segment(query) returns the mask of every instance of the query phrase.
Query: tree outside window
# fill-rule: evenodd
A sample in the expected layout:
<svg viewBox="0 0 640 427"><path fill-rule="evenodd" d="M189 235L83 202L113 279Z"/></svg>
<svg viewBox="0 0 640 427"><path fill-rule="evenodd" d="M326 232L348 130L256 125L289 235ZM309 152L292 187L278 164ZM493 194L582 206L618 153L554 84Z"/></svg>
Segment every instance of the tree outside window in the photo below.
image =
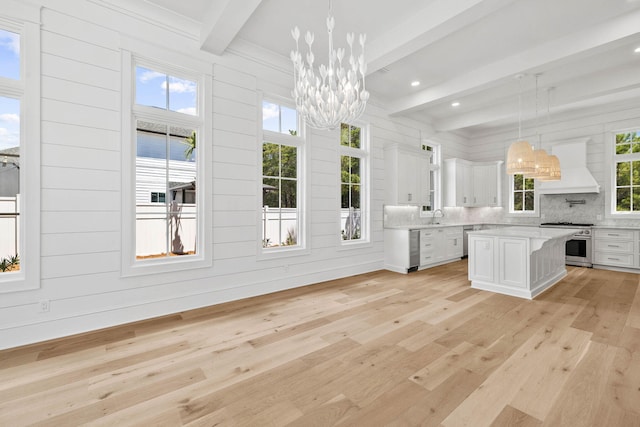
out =
<svg viewBox="0 0 640 427"><path fill-rule="evenodd" d="M263 142L263 239L262 244L263 248L270 248L284 246L294 246L298 244L299 225L298 220L298 147L270 142Z"/></svg>
<svg viewBox="0 0 640 427"><path fill-rule="evenodd" d="M527 178L520 174L514 174L513 177L512 206L512 212L535 212L535 182L533 178Z"/></svg>
<svg viewBox="0 0 640 427"><path fill-rule="evenodd" d="M362 145L362 128L355 126L342 123L340 133L340 146L341 182L340 186L341 198L340 221L341 219L341 237L343 241L361 240L363 237L362 221L363 217L363 184L362 173L364 168L365 154Z"/></svg>
<svg viewBox="0 0 640 427"><path fill-rule="evenodd" d="M620 213L629 212L636 212L640 211L640 132L616 133L615 142L615 188L616 206L615 211Z"/></svg>

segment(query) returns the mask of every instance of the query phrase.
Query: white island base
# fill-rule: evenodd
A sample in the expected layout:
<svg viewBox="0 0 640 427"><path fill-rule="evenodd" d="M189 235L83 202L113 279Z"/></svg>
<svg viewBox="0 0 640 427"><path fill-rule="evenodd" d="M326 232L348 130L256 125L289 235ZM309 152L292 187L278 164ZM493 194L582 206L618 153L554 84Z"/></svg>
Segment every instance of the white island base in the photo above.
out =
<svg viewBox="0 0 640 427"><path fill-rule="evenodd" d="M468 275L472 288L490 291L522 298L532 299L561 280L567 273L565 265L565 242L574 234L576 230L526 227L510 227L501 229L475 231L468 233Z"/></svg>

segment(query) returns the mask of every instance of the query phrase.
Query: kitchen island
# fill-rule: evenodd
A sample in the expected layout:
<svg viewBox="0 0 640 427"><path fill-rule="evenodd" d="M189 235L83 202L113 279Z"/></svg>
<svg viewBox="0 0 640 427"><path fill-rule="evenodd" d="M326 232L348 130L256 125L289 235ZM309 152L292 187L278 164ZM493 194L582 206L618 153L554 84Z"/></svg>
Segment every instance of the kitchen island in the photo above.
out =
<svg viewBox="0 0 640 427"><path fill-rule="evenodd" d="M565 264L565 243L576 231L572 229L517 227L499 229L472 231L468 233L468 275L472 288L480 289L528 299L532 299L561 280L567 274Z"/></svg>

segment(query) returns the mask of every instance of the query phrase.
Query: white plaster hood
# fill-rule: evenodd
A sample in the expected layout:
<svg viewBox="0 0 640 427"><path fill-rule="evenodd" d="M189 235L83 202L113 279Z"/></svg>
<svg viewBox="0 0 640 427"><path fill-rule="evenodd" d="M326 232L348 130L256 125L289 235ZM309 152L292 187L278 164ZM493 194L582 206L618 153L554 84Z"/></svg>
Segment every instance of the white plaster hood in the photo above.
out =
<svg viewBox="0 0 640 427"><path fill-rule="evenodd" d="M561 171L561 180L537 183L540 194L561 194L584 193L599 193L600 186L592 175L587 166L587 143L590 138L583 138L555 144L551 148L551 154L556 155L560 161Z"/></svg>

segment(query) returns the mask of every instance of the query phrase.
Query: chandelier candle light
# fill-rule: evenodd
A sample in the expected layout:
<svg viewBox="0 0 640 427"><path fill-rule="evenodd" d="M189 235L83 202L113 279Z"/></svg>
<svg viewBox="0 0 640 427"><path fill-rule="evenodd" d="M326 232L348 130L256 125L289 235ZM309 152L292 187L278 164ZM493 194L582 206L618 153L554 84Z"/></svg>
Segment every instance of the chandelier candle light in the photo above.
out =
<svg viewBox="0 0 640 427"><path fill-rule="evenodd" d="M316 129L337 129L341 123L351 123L360 117L364 111L369 94L365 87L366 64L364 60L364 46L366 39L366 34L359 35L359 43L361 47L361 54L355 58L353 50L354 34L348 33L346 39L350 49L348 64L343 64L345 48L333 49L333 31L335 24L330 1L328 17L326 21L327 25L329 45L328 65L321 64L317 70L313 69L315 59L312 49L314 34L307 31L305 37L305 41L308 46L308 51L304 62L298 44L300 32L297 26L291 31L292 36L296 42L296 49L290 53L294 68L294 88L292 92L298 113L303 117L307 125Z"/></svg>

